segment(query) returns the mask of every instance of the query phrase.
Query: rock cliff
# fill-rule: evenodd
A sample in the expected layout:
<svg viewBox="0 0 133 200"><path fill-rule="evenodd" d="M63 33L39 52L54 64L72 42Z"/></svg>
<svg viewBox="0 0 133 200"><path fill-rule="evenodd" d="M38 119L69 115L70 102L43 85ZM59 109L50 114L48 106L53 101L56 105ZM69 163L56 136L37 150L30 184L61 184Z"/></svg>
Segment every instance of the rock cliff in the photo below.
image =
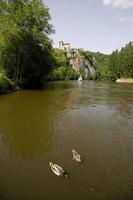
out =
<svg viewBox="0 0 133 200"><path fill-rule="evenodd" d="M66 52L66 54L69 59L70 64L74 70L80 73L83 73L85 77L85 80L88 76L92 75L91 76L94 74L95 70L95 62L96 62L95 58L90 56L91 57L86 57L83 50L77 49L72 49L74 50L70 49L72 50Z"/></svg>
<svg viewBox="0 0 133 200"><path fill-rule="evenodd" d="M62 41L60 41L59 44L59 49L63 50L65 54L69 60L69 63L75 71L80 73L83 74L85 79L89 77L89 76L93 76L93 75L95 72L95 67L94 67L96 63L96 61L94 57L90 55L88 56L83 49L73 49L70 47L70 43L66 43Z"/></svg>

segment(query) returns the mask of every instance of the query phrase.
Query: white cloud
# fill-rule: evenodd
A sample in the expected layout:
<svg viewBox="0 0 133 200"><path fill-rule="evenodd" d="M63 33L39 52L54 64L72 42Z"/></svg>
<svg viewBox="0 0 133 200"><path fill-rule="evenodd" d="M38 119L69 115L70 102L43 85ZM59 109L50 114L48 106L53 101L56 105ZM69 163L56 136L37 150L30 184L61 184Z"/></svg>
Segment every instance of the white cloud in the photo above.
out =
<svg viewBox="0 0 133 200"><path fill-rule="evenodd" d="M102 0L104 4L108 6L109 5L113 6L114 7L118 7L122 9L132 8L131 7L133 8L133 0Z"/></svg>

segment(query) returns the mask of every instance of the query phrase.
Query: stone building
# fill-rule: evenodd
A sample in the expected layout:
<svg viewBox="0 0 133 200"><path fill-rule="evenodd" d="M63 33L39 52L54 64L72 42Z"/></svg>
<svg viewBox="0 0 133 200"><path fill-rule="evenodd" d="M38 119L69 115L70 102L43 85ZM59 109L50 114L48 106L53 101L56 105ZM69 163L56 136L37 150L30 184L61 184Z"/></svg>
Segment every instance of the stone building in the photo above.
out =
<svg viewBox="0 0 133 200"><path fill-rule="evenodd" d="M63 41L59 41L59 49L65 50L69 51L70 49L70 43L64 43Z"/></svg>

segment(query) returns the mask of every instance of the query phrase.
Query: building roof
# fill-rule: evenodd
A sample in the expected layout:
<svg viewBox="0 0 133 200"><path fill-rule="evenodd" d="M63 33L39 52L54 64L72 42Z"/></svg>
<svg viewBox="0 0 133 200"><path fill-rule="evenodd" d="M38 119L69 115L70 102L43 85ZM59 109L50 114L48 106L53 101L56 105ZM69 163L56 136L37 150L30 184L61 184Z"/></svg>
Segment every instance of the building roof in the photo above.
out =
<svg viewBox="0 0 133 200"><path fill-rule="evenodd" d="M64 43L63 41L59 41L59 43L63 43L63 45L70 45L70 43Z"/></svg>

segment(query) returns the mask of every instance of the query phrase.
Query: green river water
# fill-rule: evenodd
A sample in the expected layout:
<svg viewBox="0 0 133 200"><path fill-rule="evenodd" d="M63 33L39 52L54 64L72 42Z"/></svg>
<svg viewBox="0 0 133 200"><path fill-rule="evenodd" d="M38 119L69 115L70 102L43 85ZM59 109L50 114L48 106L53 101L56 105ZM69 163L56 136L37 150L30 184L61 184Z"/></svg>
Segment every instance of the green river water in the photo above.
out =
<svg viewBox="0 0 133 200"><path fill-rule="evenodd" d="M84 81L80 84L76 81L61 81L49 83L43 90L35 91L20 91L5 95L0 95L0 200L87 200L133 200L133 84L127 84L107 83L88 81ZM68 178L58 177L50 170L49 163L51 161L57 163L67 171ZM71 151L73 148L77 149L84 159L82 163L77 163L73 161Z"/></svg>

